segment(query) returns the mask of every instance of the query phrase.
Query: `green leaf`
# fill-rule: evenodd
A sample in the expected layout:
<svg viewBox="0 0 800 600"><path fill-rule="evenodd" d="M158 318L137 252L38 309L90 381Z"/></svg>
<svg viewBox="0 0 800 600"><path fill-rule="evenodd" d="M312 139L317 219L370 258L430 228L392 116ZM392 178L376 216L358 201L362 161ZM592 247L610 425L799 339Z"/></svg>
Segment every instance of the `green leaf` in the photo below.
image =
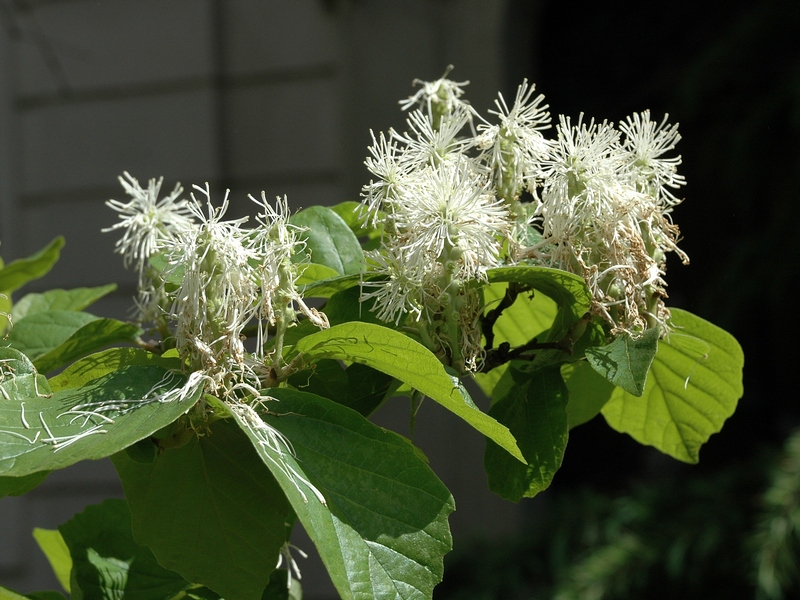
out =
<svg viewBox="0 0 800 600"><path fill-rule="evenodd" d="M143 366L131 365L107 374L82 386L51 393L46 382L38 383L34 389L32 374L19 374L12 380L1 383L7 399L0 399L0 476L22 476L41 471L63 468L81 460L103 458L149 436L174 421L193 406L202 390L185 399L168 402L159 401L165 392L182 385L186 377L155 365ZM19 360L14 365L24 367L23 361Z"/></svg>
<svg viewBox="0 0 800 600"><path fill-rule="evenodd" d="M182 363L179 358L160 356L139 348L111 348L85 357L77 361L68 367L58 375L48 380L51 388L55 392L67 389L81 387L102 376L125 367L136 366L156 366L169 371L181 371Z"/></svg>
<svg viewBox="0 0 800 600"><path fill-rule="evenodd" d="M408 384L454 413L521 461L522 456L513 437L507 428L479 410L469 398L458 378L447 373L442 364L428 349L403 334L383 326L367 323L354 322L341 324L307 336L297 342L296 348L308 361L328 358L356 362L369 366Z"/></svg>
<svg viewBox="0 0 800 600"><path fill-rule="evenodd" d="M263 410L259 414L268 427L280 433L291 443L292 453L284 445L265 443L265 429L254 427L253 419L241 411L231 411L282 487L304 527L315 544L338 591L345 600L390 599L429 599L443 572L443 555L450 550L452 542L447 520L454 507L450 493L404 438L374 425L357 413L324 398L288 389L275 389L270 392L278 401L274 413Z"/></svg>
<svg viewBox="0 0 800 600"><path fill-rule="evenodd" d="M296 285L307 285L316 282L338 277L340 272L326 265L311 263L306 263L299 266L299 275L296 281Z"/></svg>
<svg viewBox="0 0 800 600"><path fill-rule="evenodd" d="M285 496L247 438L232 421L215 421L201 438L194 437L183 447L165 450L151 463L136 462L123 452L112 457L131 509L133 531L137 541L150 547L161 564L176 571L189 581L204 584L224 597L240 600L259 600L277 563L280 548L286 540L286 526L290 511Z"/></svg>
<svg viewBox="0 0 800 600"><path fill-rule="evenodd" d="M0 290L0 336L2 336L6 331L9 325L8 316L12 310L13 304L11 300L10 294L4 294Z"/></svg>
<svg viewBox="0 0 800 600"><path fill-rule="evenodd" d="M0 291L9 293L18 289L28 282L39 278L45 275L59 259L61 249L64 245L64 237L58 236L46 247L29 257L13 261L0 270Z"/></svg>
<svg viewBox="0 0 800 600"><path fill-rule="evenodd" d="M334 270L341 275L360 273L363 269L364 261L363 252L357 238L342 218L328 207L318 206L313 206L295 214L290 219L290 223L307 229L298 236L306 242L306 250L311 256L311 262L327 266Z"/></svg>
<svg viewBox="0 0 800 600"><path fill-rule="evenodd" d="M76 288L68 290L58 289L49 290L43 293L29 293L16 302L11 313L14 323L18 323L27 316L37 313L52 311L81 311L103 297L117 289L116 283L103 286L91 288Z"/></svg>
<svg viewBox="0 0 800 600"><path fill-rule="evenodd" d="M98 505L90 506L58 528L69 551L73 566L70 580L73 599L78 600L125 598L138 598L142 600L164 600L187 588L190 584L176 573L161 566L149 549L136 543L131 532L131 515L126 501L118 499L109 499Z"/></svg>
<svg viewBox="0 0 800 600"><path fill-rule="evenodd" d="M34 527L33 536L39 547L46 557L54 573L65 591L70 592L70 576L73 564L69 549L59 530L48 530Z"/></svg>
<svg viewBox="0 0 800 600"><path fill-rule="evenodd" d="M361 292L359 287L354 286L347 289L343 290L331 295L323 310L328 318L331 325L336 325L351 321L361 321L380 325L387 326L384 322L379 319L372 310L375 300L371 298L363 302L359 301Z"/></svg>
<svg viewBox="0 0 800 600"><path fill-rule="evenodd" d="M298 580L294 577L289 581L287 570L281 568L273 571L270 577L270 581L260 600L302 600L302 589Z"/></svg>
<svg viewBox="0 0 800 600"><path fill-rule="evenodd" d="M330 359L321 359L302 371L296 373L289 377L288 383L297 389L327 398L342 404L346 404L348 379L344 370L339 361Z"/></svg>
<svg viewBox="0 0 800 600"><path fill-rule="evenodd" d="M38 313L16 323L7 337L10 346L21 351L33 361L53 350L69 339L78 330L85 325L100 318L85 312L65 311L57 311L55 312Z"/></svg>
<svg viewBox="0 0 800 600"><path fill-rule="evenodd" d="M378 408L394 388L395 379L391 376L363 364L354 363L343 369L340 361L331 359L321 359L306 369L289 377L289 384L301 391L321 396L353 409L367 417Z"/></svg>
<svg viewBox="0 0 800 600"><path fill-rule="evenodd" d="M485 464L491 490L509 500L517 502L524 497L532 497L549 487L556 472L561 465L568 438L567 403L568 393L558 368L537 371L533 378L524 374L514 375L517 385L510 389L508 394L493 405L489 413L499 421L506 425L514 436L528 464L523 464L515 460L491 441L487 440Z"/></svg>
<svg viewBox="0 0 800 600"><path fill-rule="evenodd" d="M347 379L346 393L347 397L344 404L366 417L372 414L383 402L395 387L396 381L394 377L366 365L358 363L352 363L345 371Z"/></svg>
<svg viewBox="0 0 800 600"><path fill-rule="evenodd" d="M29 600L25 597L7 588L0 586L0 600Z"/></svg>
<svg viewBox="0 0 800 600"><path fill-rule="evenodd" d="M561 369L562 376L567 385L569 401L567 405L567 416L570 429L587 422L599 414L602 408L610 398L616 387L598 373L585 360L562 364Z"/></svg>
<svg viewBox="0 0 800 600"><path fill-rule="evenodd" d="M356 237L360 238L365 237L371 239L376 239L380 237L381 233L380 228L374 228L369 224L365 224L359 215L360 215L362 203L353 201L345 201L331 207L331 209L341 217L350 228Z"/></svg>
<svg viewBox="0 0 800 600"><path fill-rule="evenodd" d="M700 448L712 434L720 431L724 422L734 411L743 392L742 373L744 359L741 347L730 334L695 315L678 309L672 309L672 322L674 329L667 338L660 340L642 397L638 398L617 388L601 412L612 428L630 435L642 444L650 445L679 460L691 463L698 462Z"/></svg>
<svg viewBox="0 0 800 600"><path fill-rule="evenodd" d="M17 323L7 337L9 344L27 355L41 372L49 372L80 357L114 343L125 342L134 342L141 332L137 326L113 319L99 318L88 313L71 311L49 311L30 315Z"/></svg>
<svg viewBox="0 0 800 600"><path fill-rule="evenodd" d="M551 328L559 308L554 301L545 295L536 293L531 299L528 294L523 294L509 308L505 309L493 328L495 334L494 348L507 341L512 347L520 346ZM495 398L495 388L508 367L508 362L485 373L478 373L473 377L486 395ZM484 301L487 311L492 310L504 296L508 287L508 283L494 283L483 287Z"/></svg>
<svg viewBox="0 0 800 600"><path fill-rule="evenodd" d="M553 300L558 305L559 310L548 339L553 340L559 339L576 322L588 311L591 305L591 293L582 277L564 271L544 267L523 266L493 268L487 271L489 283L504 282L513 282L523 284L544 294Z"/></svg>
<svg viewBox="0 0 800 600"><path fill-rule="evenodd" d="M640 337L635 339L626 334L620 335L609 344L604 346L588 348L586 352L587 361L596 371L614 385L635 396L641 396L644 391L648 372L657 350L659 337L661 332L660 328L653 328L645 331Z"/></svg>
<svg viewBox="0 0 800 600"><path fill-rule="evenodd" d="M19 496L27 493L42 483L50 473L49 471L40 471L26 476L18 477L0 477L0 498L7 496Z"/></svg>
<svg viewBox="0 0 800 600"><path fill-rule="evenodd" d="M359 285L362 279L361 274L355 274L351 275L345 275L323 280L308 284L300 289L303 296L307 298L328 298L336 293Z"/></svg>
<svg viewBox="0 0 800 600"><path fill-rule="evenodd" d="M0 409L5 405L1 400L11 401L15 395L24 396L35 396L39 394L46 394L50 392L46 378L38 373L28 357L14 348L0 347L0 404Z"/></svg>

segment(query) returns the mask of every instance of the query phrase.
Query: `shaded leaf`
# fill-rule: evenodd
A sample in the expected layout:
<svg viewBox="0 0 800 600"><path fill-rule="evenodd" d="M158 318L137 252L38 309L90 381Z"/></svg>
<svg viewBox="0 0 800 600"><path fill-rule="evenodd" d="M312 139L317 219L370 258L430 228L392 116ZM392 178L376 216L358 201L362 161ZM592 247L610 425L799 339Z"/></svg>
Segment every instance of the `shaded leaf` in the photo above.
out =
<svg viewBox="0 0 800 600"><path fill-rule="evenodd" d="M522 457L513 437L507 428L479 410L469 398L458 378L447 373L441 362L425 347L401 333L385 327L368 323L353 322L340 324L307 336L297 342L296 348L308 361L328 358L356 362L369 366L408 384L454 413L521 461Z"/></svg>
<svg viewBox="0 0 800 600"><path fill-rule="evenodd" d="M19 496L25 494L39 486L51 472L47 471L40 471L21 477L0 477L0 498L7 496Z"/></svg>
<svg viewBox="0 0 800 600"><path fill-rule="evenodd" d="M135 341L141 332L138 326L113 319L101 318L83 312L67 311L50 311L31 315L16 324L8 336L9 344L27 355L41 372L49 372L87 354L114 343Z"/></svg>
<svg viewBox="0 0 800 600"><path fill-rule="evenodd" d="M511 501L517 502L524 497L532 497L547 488L561 465L568 438L567 406L568 392L558 369L539 370L532 378L525 374L512 373L516 384L509 391L507 395L496 402L490 410L490 414L510 429L528 464L523 464L513 459L489 439L487 444L484 462L492 491Z"/></svg>
<svg viewBox="0 0 800 600"><path fill-rule="evenodd" d="M65 311L48 311L50 312L33 314L28 318L16 323L7 337L7 341L10 346L21 351L33 361L53 350L69 339L78 330L85 325L100 318L85 312Z"/></svg>
<svg viewBox="0 0 800 600"><path fill-rule="evenodd" d="M341 404L345 404L347 399L347 390L348 378L339 361L331 359L323 359L314 363L307 368L290 376L288 380L289 384L299 390L318 395L335 401Z"/></svg>
<svg viewBox="0 0 800 600"><path fill-rule="evenodd" d="M302 589L299 581L294 576L289 584L287 569L275 569L271 574L269 583L262 595L261 600L302 600Z"/></svg>
<svg viewBox="0 0 800 600"><path fill-rule="evenodd" d="M34 363L40 371L47 373L63 366L77 359L115 343L135 343L142 331L138 326L113 319L98 319L82 327L60 346L36 359Z"/></svg>
<svg viewBox="0 0 800 600"><path fill-rule="evenodd" d="M614 385L636 396L641 396L644 390L648 372L658 347L660 328L653 328L645 331L640 337L635 339L626 334L620 335L609 344L604 346L590 348L586 350L586 357L589 364L601 375Z"/></svg>
<svg viewBox="0 0 800 600"><path fill-rule="evenodd" d="M561 370L562 376L567 386L569 401L567 405L567 416L570 429L586 422L595 417L610 398L614 390L615 386L599 374L585 361L577 361L562 365Z"/></svg>
<svg viewBox="0 0 800 600"><path fill-rule="evenodd" d="M354 363L344 369L338 360L328 359L321 359L306 369L289 377L289 383L298 390L321 396L353 409L367 417L381 405L391 390L395 388L396 380L391 376L363 364Z"/></svg>
<svg viewBox="0 0 800 600"><path fill-rule="evenodd" d="M697 316L682 310L672 309L672 320L675 330L659 342L642 397L638 398L617 387L601 412L612 428L630 435L642 444L651 445L676 459L691 463L698 462L700 448L712 434L720 431L724 422L734 411L743 391L742 382L743 354L740 346L730 334Z"/></svg>
<svg viewBox="0 0 800 600"><path fill-rule="evenodd" d="M137 598L143 600L165 600L191 585L178 574L161 566L148 548L136 543L131 532L131 516L127 503L119 499L109 499L98 505L89 506L58 528L69 551L73 567L69 578L73 599L102 600L117 598Z"/></svg>
<svg viewBox="0 0 800 600"><path fill-rule="evenodd" d="M429 599L443 572L443 555L452 548L447 516L455 508L449 492L404 438L374 425L355 412L324 398L290 389L275 389L270 392L279 401L274 405L276 413L260 410L260 418L290 441L293 451L263 442L264 430L254 427L253 420L240 411L232 412L282 487L299 519L314 542L341 597L345 599Z"/></svg>
<svg viewBox="0 0 800 600"><path fill-rule="evenodd" d="M366 417L370 415L378 408L394 389L396 385L395 378L376 369L360 363L352 363L345 371L347 379L347 397L344 404Z"/></svg>
<svg viewBox="0 0 800 600"><path fill-rule="evenodd" d="M222 420L213 423L205 436L193 438L182 447L166 450L149 463L137 462L123 452L112 456L131 509L133 531L137 541L150 547L161 564L176 571L189 581L203 584L227 598L259 600L277 563L279 550L286 540L286 523L289 519L289 506L280 488L245 436L233 422Z"/></svg>

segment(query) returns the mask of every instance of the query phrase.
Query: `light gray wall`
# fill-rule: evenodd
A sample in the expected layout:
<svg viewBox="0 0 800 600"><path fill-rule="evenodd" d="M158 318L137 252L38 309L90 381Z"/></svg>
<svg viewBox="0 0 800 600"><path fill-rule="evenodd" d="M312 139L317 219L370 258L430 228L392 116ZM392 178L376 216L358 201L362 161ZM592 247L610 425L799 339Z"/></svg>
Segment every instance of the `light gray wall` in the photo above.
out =
<svg viewBox="0 0 800 600"><path fill-rule="evenodd" d="M411 94L413 78L437 79L449 63L457 65L452 77L473 80L467 94L475 105L485 111L503 82L502 52L505 0L158 0L44 0L12 3L0 0L0 199L0 253L6 260L30 254L61 233L68 239L59 266L33 289L121 283L120 293L96 307L99 314L125 317L135 280L112 252L115 237L99 232L115 220L102 201L124 196L115 179L125 169L145 183L148 178L165 175L165 187L209 181L219 200L225 187L232 188L233 216L249 212L247 193L287 194L294 207L356 199L365 174L362 165L371 129L402 128L404 120L396 101ZM0 584L25 591L56 585L29 534L34 526L53 528L86 505L122 493L109 462L84 463L52 476L27 497L0 499ZM472 535L492 535L515 528L520 511L488 493L482 471L482 439L429 401L420 415L414 440L430 455L432 466L454 493L458 509L451 519L456 544ZM304 584L309 600L334 596L317 559L304 560ZM377 417L382 424L407 433L408 408L397 401L384 408ZM313 549L300 535L297 543L307 550Z"/></svg>

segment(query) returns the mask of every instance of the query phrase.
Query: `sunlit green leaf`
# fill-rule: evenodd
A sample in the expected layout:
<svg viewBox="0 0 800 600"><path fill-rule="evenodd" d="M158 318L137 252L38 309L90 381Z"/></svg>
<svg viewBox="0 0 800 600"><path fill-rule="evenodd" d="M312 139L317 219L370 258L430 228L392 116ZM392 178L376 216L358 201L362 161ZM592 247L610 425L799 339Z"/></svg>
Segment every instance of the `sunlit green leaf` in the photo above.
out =
<svg viewBox="0 0 800 600"><path fill-rule="evenodd" d="M137 541L150 547L161 564L176 571L189 581L204 584L229 599L259 600L277 563L279 549L286 540L286 525L290 510L284 494L241 430L232 421L217 421L200 437L194 437L184 446L159 453L151 463L136 462L123 452L111 457L121 479L131 509L133 530Z"/></svg>
<svg viewBox="0 0 800 600"><path fill-rule="evenodd" d="M0 586L0 600L29 600L25 597L7 588Z"/></svg>
<svg viewBox="0 0 800 600"><path fill-rule="evenodd" d="M10 293L4 294L0 290L0 336L4 335L9 325L8 316L12 311L13 303L12 304Z"/></svg>
<svg viewBox="0 0 800 600"><path fill-rule="evenodd" d="M59 374L48 380L52 391L59 391L71 388L78 388L102 376L125 367L136 366L157 366L165 370L180 371L182 367L180 359L176 357L159 356L140 348L112 348L89 355L73 363Z"/></svg>
<svg viewBox="0 0 800 600"><path fill-rule="evenodd" d="M28 282L39 278L47 274L59 258L61 249L64 245L64 237L58 236L49 245L29 257L13 261L0 269L0 292L12 292L18 289Z"/></svg>
<svg viewBox="0 0 800 600"><path fill-rule="evenodd" d="M531 299L530 294L524 294L515 301L513 305L506 309L496 322L493 330L495 334L494 348L505 342L514 347L519 346L550 329L556 316L558 308L555 302L544 294L535 294ZM493 369L487 373L479 373L475 375L475 379L486 395L495 398L494 389L508 367L507 363ZM487 311L494 309L504 296L508 287L508 283L495 283L483 287L484 301Z"/></svg>
<svg viewBox="0 0 800 600"><path fill-rule="evenodd" d="M360 217L362 205L360 202L350 201L346 201L330 207L335 212L343 219L358 238L366 237L370 239L375 239L381 236L380 228L374 228L369 224L365 224L362 218Z"/></svg>
<svg viewBox="0 0 800 600"><path fill-rule="evenodd" d="M514 456L522 460L522 456L509 430L478 409L465 393L459 379L446 372L441 362L425 347L401 333L385 327L369 323L354 322L341 324L305 337L297 342L296 349L308 360L328 358L356 362L369 366L408 384L454 413Z"/></svg>
<svg viewBox="0 0 800 600"><path fill-rule="evenodd" d="M81 311L103 297L117 289L116 283L103 286L90 288L76 288L68 290L60 289L55 289L40 293L31 293L24 296L15 303L12 312L12 316L15 323L19 322L25 317L36 313L52 311Z"/></svg>
<svg viewBox="0 0 800 600"><path fill-rule="evenodd" d="M311 263L306 263L300 266L300 272L295 284L301 286L338 277L340 272L326 265Z"/></svg>
<svg viewBox="0 0 800 600"><path fill-rule="evenodd" d="M372 424L356 412L324 398L290 389L277 389L272 391L278 402L274 403L274 412L259 411L261 418L290 442L293 452L284 447L264 443L264 431L254 427L251 419L238 410L232 412L282 487L304 527L316 546L341 597L347 600L428 599L442 576L444 554L452 547L447 517L454 507L449 492L405 439Z"/></svg>
<svg viewBox="0 0 800 600"><path fill-rule="evenodd" d="M691 463L698 462L700 448L712 434L720 431L724 422L734 411L743 391L742 382L743 354L740 346L730 334L697 316L682 310L672 309L672 321L675 328L667 338L659 341L658 350L651 366L643 395L640 399L617 387L601 411L610 426L619 431L629 434L640 443L653 446L676 459Z"/></svg>
<svg viewBox="0 0 800 600"><path fill-rule="evenodd" d="M86 459L99 459L114 453L152 434L175 420L195 404L200 392L182 401L160 402L163 393L182 384L185 376L154 365L144 366L133 365L124 367L91 381L79 388L72 388L50 393L46 381L33 385L33 375L19 375L12 381L1 384L7 399L0 399L0 476L22 476L41 471L56 470Z"/></svg>
<svg viewBox="0 0 800 600"><path fill-rule="evenodd" d="M591 305L591 294L582 277L563 271L544 267L524 266L494 268L487 271L488 280L492 283L501 282L513 282L525 285L546 295L558 305L559 310L548 339L552 340L560 338L572 324L579 320L589 309Z"/></svg>
<svg viewBox="0 0 800 600"><path fill-rule="evenodd" d="M53 571L63 588L69 593L71 585L70 582L70 576L73 564L69 549L59 530L50 530L38 528L34 528L33 532L33 536L39 547L46 557Z"/></svg>
<svg viewBox="0 0 800 600"><path fill-rule="evenodd" d="M291 223L306 229L300 233L299 237L305 241L305 250L311 255L311 262L327 266L334 270L341 275L360 273L364 267L363 252L357 238L342 218L329 208L321 206L312 206L293 215L290 219Z"/></svg>
<svg viewBox="0 0 800 600"><path fill-rule="evenodd" d="M355 274L351 275L345 275L319 281L308 284L300 289L304 297L313 298L328 298L336 293L359 285L362 278L361 274Z"/></svg>

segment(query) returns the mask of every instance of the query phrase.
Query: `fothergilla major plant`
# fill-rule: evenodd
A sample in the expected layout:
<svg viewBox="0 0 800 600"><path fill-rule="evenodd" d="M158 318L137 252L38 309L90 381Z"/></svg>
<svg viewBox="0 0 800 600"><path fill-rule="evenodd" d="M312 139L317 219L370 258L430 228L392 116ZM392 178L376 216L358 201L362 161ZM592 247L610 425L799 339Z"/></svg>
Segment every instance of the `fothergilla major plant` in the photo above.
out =
<svg viewBox="0 0 800 600"><path fill-rule="evenodd" d="M120 235L116 246L126 266L137 270L139 287L132 323L97 317L83 310L115 286L15 295L25 283L45 274L59 258L60 238L35 255L0 268L0 318L4 333L0 358L0 495L20 495L42 482L49 472L83 460L111 456L127 497L89 508L59 529L36 536L68 590L78 598L100 588L106 597L250 599L300 597L300 550L288 543L293 526L305 528L343 599L430 598L443 573L443 557L453 545L447 520L455 501L409 439L371 424L369 417L381 404L409 396L412 420L423 397L438 403L486 437L485 466L491 490L514 502L547 489L562 461L570 430L600 414L611 427L684 462L697 462L700 448L733 412L742 393L743 354L732 336L695 315L668 306L666 268L669 255L688 264L671 211L682 201L678 126L641 111L618 124L560 117L554 125L543 97L524 81L511 103L501 96L485 119L464 98L465 83L448 80L447 73L400 103L408 113L407 130L376 133L365 162L371 176L360 200L290 212L287 198L252 197L255 219L227 219L228 195L217 201L208 185L162 194L160 178L144 187L128 172L120 178L127 199L106 202L119 218L105 230ZM472 377L490 400L488 412L481 410L462 384Z"/></svg>

